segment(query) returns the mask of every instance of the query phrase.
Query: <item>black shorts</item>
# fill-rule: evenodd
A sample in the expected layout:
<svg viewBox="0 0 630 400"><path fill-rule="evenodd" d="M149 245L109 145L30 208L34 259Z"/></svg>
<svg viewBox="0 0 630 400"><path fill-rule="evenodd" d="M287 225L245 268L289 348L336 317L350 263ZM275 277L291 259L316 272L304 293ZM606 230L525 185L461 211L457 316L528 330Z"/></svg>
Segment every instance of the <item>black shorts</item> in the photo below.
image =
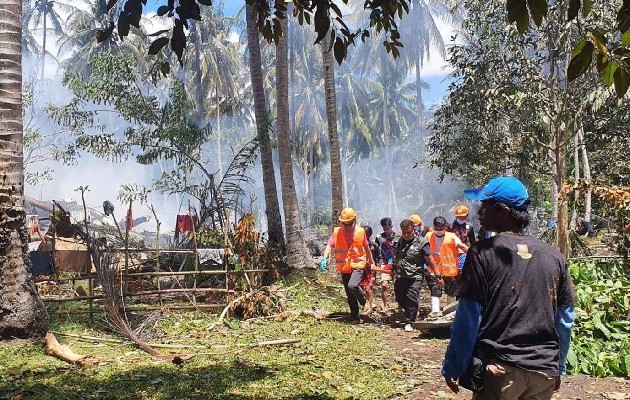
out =
<svg viewBox="0 0 630 400"><path fill-rule="evenodd" d="M432 297L442 297L443 291L449 296L455 296L457 284L459 278L455 277L443 277L444 283L444 290L439 287L437 277L430 275L426 275L426 281Z"/></svg>

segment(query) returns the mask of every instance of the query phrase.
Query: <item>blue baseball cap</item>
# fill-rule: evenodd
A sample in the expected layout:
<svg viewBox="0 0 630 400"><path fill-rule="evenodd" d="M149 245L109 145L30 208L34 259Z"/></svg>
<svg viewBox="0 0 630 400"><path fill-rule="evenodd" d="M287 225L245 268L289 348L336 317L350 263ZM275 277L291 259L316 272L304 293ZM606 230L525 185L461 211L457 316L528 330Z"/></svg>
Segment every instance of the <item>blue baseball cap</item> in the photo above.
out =
<svg viewBox="0 0 630 400"><path fill-rule="evenodd" d="M484 200L493 200L504 204L510 207L521 210L526 210L530 202L528 193L526 188L521 181L514 177L507 176L505 177L498 177L491 179L483 188L464 190L465 195L468 199L481 201Z"/></svg>

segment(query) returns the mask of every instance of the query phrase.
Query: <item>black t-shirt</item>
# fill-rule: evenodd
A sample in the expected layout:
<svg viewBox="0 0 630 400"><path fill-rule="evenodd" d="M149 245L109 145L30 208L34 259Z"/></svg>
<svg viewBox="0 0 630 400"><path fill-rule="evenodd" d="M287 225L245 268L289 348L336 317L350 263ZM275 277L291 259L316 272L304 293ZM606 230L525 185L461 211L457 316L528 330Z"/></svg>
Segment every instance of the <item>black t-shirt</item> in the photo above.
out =
<svg viewBox="0 0 630 400"><path fill-rule="evenodd" d="M398 278L409 279L422 279L425 261L425 257L427 257L431 254L429 242L424 237L414 236L414 238L408 241L401 236L396 244L395 253L394 271Z"/></svg>
<svg viewBox="0 0 630 400"><path fill-rule="evenodd" d="M556 309L573 304L575 299L571 278L567 270L564 257L557 249L533 237L504 232L495 236L475 243L469 249L456 295L480 303L482 307L482 317L477 340L477 348L483 358L555 376L559 375L559 341L555 326Z"/></svg>

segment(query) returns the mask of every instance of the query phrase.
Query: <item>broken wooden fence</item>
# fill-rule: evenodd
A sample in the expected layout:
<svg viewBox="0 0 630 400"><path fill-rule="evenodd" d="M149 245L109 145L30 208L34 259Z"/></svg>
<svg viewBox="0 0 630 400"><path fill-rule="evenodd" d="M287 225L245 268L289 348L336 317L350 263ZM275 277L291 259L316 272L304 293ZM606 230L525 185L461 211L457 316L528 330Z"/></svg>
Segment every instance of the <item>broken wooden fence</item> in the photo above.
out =
<svg viewBox="0 0 630 400"><path fill-rule="evenodd" d="M167 307L171 309L220 309L225 307L234 296L245 288L230 286L230 282L234 283L239 276L248 277L244 280L250 285L252 280L247 275L270 273L270 269L248 269L232 270L227 262L223 261L223 269L201 269L196 250L190 249L109 249L113 253L142 253L147 254L158 253L177 253L193 255L195 270L182 270L185 260L177 270L140 271L134 262L129 269L120 265L120 285L126 311L150 311ZM48 278L37 280L37 287L44 302L58 305L54 311L59 314L89 314L92 320L94 314L105 312L104 308L98 307L105 298L104 294L98 293L97 286L98 277L93 268L87 268L81 272L76 272L71 276L60 276L58 272ZM200 280L212 276L223 276L223 287L199 287ZM155 287L135 289L132 283L146 279L151 280L155 279ZM218 295L223 301L207 303L197 301L208 294ZM78 304L87 303L88 308L74 307L62 307L67 303ZM174 278L169 288L163 287L162 278ZM192 277L192 287L187 287L186 277ZM87 281L87 291L76 283ZM182 295L187 301L182 302ZM44 288L49 287L48 293Z"/></svg>

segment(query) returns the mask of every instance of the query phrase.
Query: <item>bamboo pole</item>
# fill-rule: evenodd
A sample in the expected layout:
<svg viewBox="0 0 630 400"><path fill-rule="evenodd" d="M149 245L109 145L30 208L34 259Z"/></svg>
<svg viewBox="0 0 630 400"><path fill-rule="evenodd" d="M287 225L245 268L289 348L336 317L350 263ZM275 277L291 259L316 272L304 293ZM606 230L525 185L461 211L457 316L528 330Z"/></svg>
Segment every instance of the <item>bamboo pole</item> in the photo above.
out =
<svg viewBox="0 0 630 400"><path fill-rule="evenodd" d="M189 216L191 220L192 228L193 243L193 247L195 252L194 257L194 262L195 270L196 274L194 274L193 279L193 288L195 289L197 288L198 278L197 280L199 269L199 261L198 248L196 231L197 227L196 226L194 217L191 211L190 199L189 202ZM196 298L193 291L192 302L196 305Z"/></svg>
<svg viewBox="0 0 630 400"><path fill-rule="evenodd" d="M124 239L125 257L125 266L124 271L121 275L121 290L122 306L124 310L125 304L125 297L126 289L128 282L129 260L129 253L127 249L129 248L129 241L130 215L132 211L132 205L133 201L130 200L125 220L125 235Z"/></svg>
<svg viewBox="0 0 630 400"><path fill-rule="evenodd" d="M153 276L166 276L189 275L199 274L200 275L221 275L226 274L226 270L211 270L205 271L202 270L198 271L187 271L175 272L177 271L169 272L168 271L162 272L137 272L128 274L129 277L144 276L150 277ZM67 278L41 279L36 282L55 282L78 281L98 278L96 275L91 274L87 275ZM252 269L250 270L243 270L238 272L257 273L267 273L270 271L266 269Z"/></svg>
<svg viewBox="0 0 630 400"><path fill-rule="evenodd" d="M140 296L161 294L186 293L196 292L197 293L235 293L235 291L222 288L183 288L179 289L166 289L159 291L152 291L130 292L124 293L128 297L135 297ZM78 296L70 297L48 298L42 298L43 301L56 302L54 301L64 302L71 301L96 300L105 298L105 295L95 295L93 296Z"/></svg>
<svg viewBox="0 0 630 400"><path fill-rule="evenodd" d="M160 268L160 229L161 223L159 219L155 210L155 208L152 203L149 208L150 208L156 221L156 249L155 247L156 255L156 267L159 272ZM161 290L161 283L158 277L157 284L158 290ZM162 306L162 299L160 294L159 301Z"/></svg>
<svg viewBox="0 0 630 400"><path fill-rule="evenodd" d="M51 223L53 230L52 246L51 255L53 267L55 274L55 276L58 280L59 276L58 269L56 263L55 257L56 251L57 225L57 219L55 214L56 212L56 204L53 200ZM57 283L57 291L59 296L61 296L61 286ZM61 310L61 306L59 303L58 312L62 311Z"/></svg>
<svg viewBox="0 0 630 400"><path fill-rule="evenodd" d="M168 289L161 291L153 290L155 291L143 291L131 293L127 293L128 296L132 296L151 295L162 293L162 294L171 293L204 293L208 292L208 293L212 292L217 293L235 293L235 291L222 288L183 288L179 289Z"/></svg>
<svg viewBox="0 0 630 400"><path fill-rule="evenodd" d="M190 305L180 305L176 306L172 305L167 305L167 308L171 310L199 310L208 309L206 310L215 309L221 309L225 307L225 304L203 304L194 306ZM128 311L141 312L148 312L152 311L161 310L165 308L164 306L129 306L125 309ZM58 311L57 314L60 315L64 314L71 315L83 315L91 313L89 310L76 310L70 310ZM95 313L106 313L105 309L96 308L93 312Z"/></svg>
<svg viewBox="0 0 630 400"><path fill-rule="evenodd" d="M86 187L80 186L77 190L81 191L81 196L84 212L84 221L86 236L86 246L88 253L88 260L87 258L88 266L84 270L91 272L91 262L92 257L91 246L91 241L88 226L88 220L87 209L84 194L84 192L89 190L87 185ZM89 296L94 296L93 287L93 282L91 278L88 278L88 292ZM89 306L91 312L93 309L93 300L89 299ZM94 325L93 315L94 314L90 313L90 324Z"/></svg>

